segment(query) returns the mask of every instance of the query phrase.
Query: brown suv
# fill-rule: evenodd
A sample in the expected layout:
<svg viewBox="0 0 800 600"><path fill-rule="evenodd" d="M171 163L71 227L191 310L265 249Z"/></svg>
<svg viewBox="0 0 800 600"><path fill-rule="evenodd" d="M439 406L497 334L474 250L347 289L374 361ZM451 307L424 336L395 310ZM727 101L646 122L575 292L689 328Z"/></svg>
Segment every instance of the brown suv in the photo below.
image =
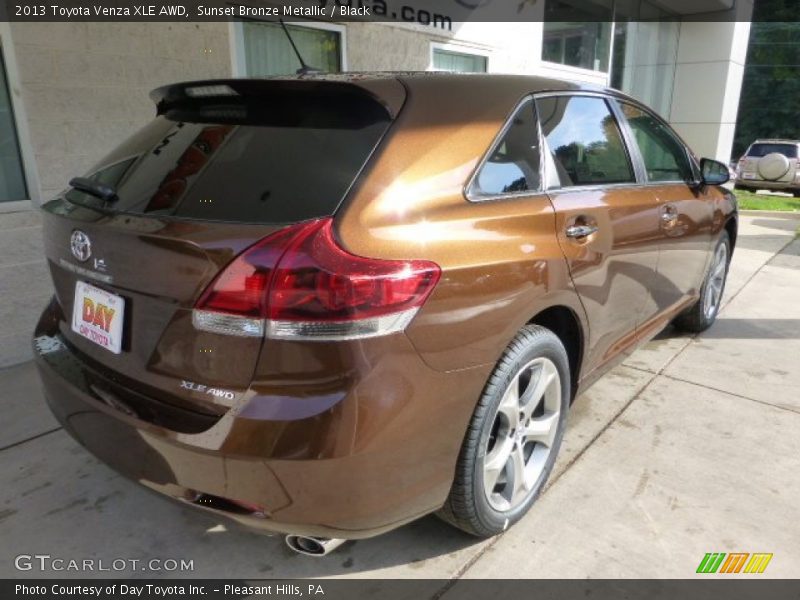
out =
<svg viewBox="0 0 800 600"><path fill-rule="evenodd" d="M491 536L518 520L535 501L555 461L572 398L672 321L691 332L708 328L717 314L738 226L734 197L717 186L729 177L725 164L697 160L669 127L639 102L613 91L533 77L437 74L357 74L279 79L206 81L167 86L152 93L159 116L44 207L46 250L56 292L34 332L37 361L53 413L77 440L120 472L163 494L265 530L288 533L296 549L325 554L340 539L374 536L432 512L473 535Z"/></svg>

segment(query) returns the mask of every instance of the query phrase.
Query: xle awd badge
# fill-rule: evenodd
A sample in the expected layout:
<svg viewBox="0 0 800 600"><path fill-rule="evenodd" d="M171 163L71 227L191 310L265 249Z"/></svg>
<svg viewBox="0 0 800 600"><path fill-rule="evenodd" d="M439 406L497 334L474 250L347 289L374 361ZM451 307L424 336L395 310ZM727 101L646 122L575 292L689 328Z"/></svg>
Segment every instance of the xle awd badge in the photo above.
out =
<svg viewBox="0 0 800 600"><path fill-rule="evenodd" d="M182 380L180 386L183 389L187 389L194 392L207 394L218 398L222 398L229 401L234 401L235 395L233 391L211 387L186 380Z"/></svg>
<svg viewBox="0 0 800 600"><path fill-rule="evenodd" d="M84 262L90 258L91 254L91 243L87 234L80 230L75 229L72 233L70 240L70 246L73 256L80 261Z"/></svg>

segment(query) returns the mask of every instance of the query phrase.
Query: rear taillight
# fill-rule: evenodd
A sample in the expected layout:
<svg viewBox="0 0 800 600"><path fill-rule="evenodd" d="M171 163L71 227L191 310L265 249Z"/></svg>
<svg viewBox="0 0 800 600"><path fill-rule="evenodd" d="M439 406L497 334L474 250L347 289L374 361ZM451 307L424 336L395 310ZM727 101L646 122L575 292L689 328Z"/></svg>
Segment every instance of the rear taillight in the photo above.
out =
<svg viewBox="0 0 800 600"><path fill-rule="evenodd" d="M247 249L221 272L199 299L193 312L193 322L198 329L234 335L316 340L349 339L377 336L404 330L439 280L440 270L435 263L419 260L383 260L360 257L348 253L335 242L331 218L291 226L268 237Z"/></svg>

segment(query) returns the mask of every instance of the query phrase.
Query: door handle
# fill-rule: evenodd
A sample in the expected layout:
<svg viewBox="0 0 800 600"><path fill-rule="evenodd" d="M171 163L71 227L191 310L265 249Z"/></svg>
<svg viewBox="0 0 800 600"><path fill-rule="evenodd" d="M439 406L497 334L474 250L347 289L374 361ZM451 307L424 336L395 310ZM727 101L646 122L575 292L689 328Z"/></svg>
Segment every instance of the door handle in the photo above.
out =
<svg viewBox="0 0 800 600"><path fill-rule="evenodd" d="M598 225L584 225L573 225L567 228L565 233L567 237L575 239L579 238L583 238L588 236L598 231Z"/></svg>
<svg viewBox="0 0 800 600"><path fill-rule="evenodd" d="M676 208L672 206L665 206L661 215L661 221L665 224L673 224L678 218L678 213Z"/></svg>

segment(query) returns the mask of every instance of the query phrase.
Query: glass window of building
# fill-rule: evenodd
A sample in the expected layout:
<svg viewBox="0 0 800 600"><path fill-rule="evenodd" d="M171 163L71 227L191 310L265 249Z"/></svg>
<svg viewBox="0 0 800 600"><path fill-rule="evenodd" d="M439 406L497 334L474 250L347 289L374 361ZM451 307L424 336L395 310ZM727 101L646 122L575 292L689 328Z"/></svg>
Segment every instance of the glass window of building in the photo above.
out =
<svg viewBox="0 0 800 600"><path fill-rule="evenodd" d="M609 57L610 23L582 23L560 22L545 22L542 55L543 60L596 71L608 71Z"/></svg>
<svg viewBox="0 0 800 600"><path fill-rule="evenodd" d="M610 73L611 86L629 93L652 107L661 115L669 115L675 72L680 23L676 16L650 0L597 0L588 3L577 0L546 0L543 28L542 60L585 69Z"/></svg>
<svg viewBox="0 0 800 600"><path fill-rule="evenodd" d="M5 64L1 47L0 49L0 202L7 201L15 201L28 199L28 195L18 137L5 69Z"/></svg>
<svg viewBox="0 0 800 600"><path fill-rule="evenodd" d="M637 107L623 102L622 109L632 130L643 159L649 180L654 182L677 181L684 181L692 179L692 170L687 155L683 146L666 126L651 115Z"/></svg>
<svg viewBox="0 0 800 600"><path fill-rule="evenodd" d="M247 76L258 77L277 75L294 74L301 66L288 38L278 23L255 21L244 21L242 25L245 62ZM337 72L341 70L341 34L337 31L291 25L286 25L300 54L307 65L325 72Z"/></svg>
<svg viewBox="0 0 800 600"><path fill-rule="evenodd" d="M440 71L463 72L473 72L482 73L487 71L487 65L488 61L486 56L461 52L456 52L439 48L433 48L432 61L434 70Z"/></svg>
<svg viewBox="0 0 800 600"><path fill-rule="evenodd" d="M590 3L565 0L547 0L545 7L543 29L542 60L590 70L608 72L609 66L613 13L611 0L599 0Z"/></svg>
<svg viewBox="0 0 800 600"><path fill-rule="evenodd" d="M616 5L613 52L610 83L612 87L625 91L643 102L663 116L669 116L675 72L680 24L676 17L644 0L618 0Z"/></svg>
<svg viewBox="0 0 800 600"><path fill-rule="evenodd" d="M543 133L552 156L561 185L565 187L576 186L624 183L635 181L633 170L623 142L618 124L605 100L597 97L579 96L556 96L540 99L536 102Z"/></svg>

